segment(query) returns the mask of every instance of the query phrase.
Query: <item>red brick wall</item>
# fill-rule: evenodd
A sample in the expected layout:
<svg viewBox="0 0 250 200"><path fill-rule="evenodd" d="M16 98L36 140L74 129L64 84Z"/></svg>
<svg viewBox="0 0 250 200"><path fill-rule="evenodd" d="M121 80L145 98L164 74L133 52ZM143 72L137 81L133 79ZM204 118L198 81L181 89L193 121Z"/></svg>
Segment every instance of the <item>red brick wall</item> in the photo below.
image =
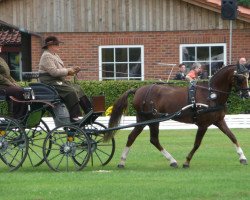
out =
<svg viewBox="0 0 250 200"><path fill-rule="evenodd" d="M64 62L65 66L79 65L83 70L79 76L81 79L90 80L98 80L99 73L98 72L98 47L101 45L144 45L144 55L145 75L145 79L161 79L166 80L172 67L170 66L160 66L156 64L157 62L179 64L179 45L182 44L217 43L227 43L227 57L229 60L229 30L212 30L208 31L193 31L171 32L130 32L108 33L55 33L53 34L65 43L61 45L59 54ZM250 29L243 30L233 30L232 63L236 63L237 59L242 56L246 57L249 61L250 57ZM32 40L32 66L34 71L38 70L38 65L41 54L41 39L33 35ZM173 71L178 70L176 66ZM50 34L46 34L44 37L48 36Z"/></svg>

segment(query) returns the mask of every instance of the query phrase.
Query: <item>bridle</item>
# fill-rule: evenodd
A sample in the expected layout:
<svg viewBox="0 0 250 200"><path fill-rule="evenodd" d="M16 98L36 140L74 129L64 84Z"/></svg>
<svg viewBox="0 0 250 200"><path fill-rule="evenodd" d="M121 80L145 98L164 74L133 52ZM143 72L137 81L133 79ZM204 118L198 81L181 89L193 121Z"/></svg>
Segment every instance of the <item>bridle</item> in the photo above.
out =
<svg viewBox="0 0 250 200"><path fill-rule="evenodd" d="M199 85L197 85L194 87L204 89L209 91L209 98L211 98L212 96L212 100L214 95L214 98L216 98L216 94L214 92L226 94L230 94L230 92L228 92L221 90L216 89L211 86L211 78L208 83L208 87L206 87ZM246 79L247 83L247 88L240 88L240 89L236 87L236 91L238 92L239 90L240 92L248 90L246 91L249 91L250 89L248 83L248 79L249 75L245 73L240 73L236 71L234 71L234 76L238 78L238 77L242 77Z"/></svg>

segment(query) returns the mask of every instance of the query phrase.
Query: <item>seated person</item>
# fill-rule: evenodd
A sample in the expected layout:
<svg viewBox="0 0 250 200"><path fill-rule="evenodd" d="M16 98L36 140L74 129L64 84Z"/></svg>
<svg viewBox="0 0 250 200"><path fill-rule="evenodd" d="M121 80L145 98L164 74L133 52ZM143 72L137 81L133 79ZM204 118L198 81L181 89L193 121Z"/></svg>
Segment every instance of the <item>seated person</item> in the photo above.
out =
<svg viewBox="0 0 250 200"><path fill-rule="evenodd" d="M249 68L248 70L247 66L248 68L246 58L243 57L239 59L237 63L237 72L241 74L247 74L245 75L249 76Z"/></svg>
<svg viewBox="0 0 250 200"><path fill-rule="evenodd" d="M22 89L11 76L10 74L10 70L8 65L3 58L0 57L0 90L4 90L7 97L7 100L9 100L9 96L12 96L18 99L19 100L25 100L24 97L23 87ZM25 115L27 111L27 105L23 103L19 103L14 101L12 103L12 117L16 119L19 119Z"/></svg>
<svg viewBox="0 0 250 200"><path fill-rule="evenodd" d="M174 79L175 80L185 80L186 78L186 73L185 75L186 70L186 66L182 63L178 66L179 68L179 70L176 75Z"/></svg>
<svg viewBox="0 0 250 200"><path fill-rule="evenodd" d="M192 68L186 76L186 80L191 81L193 81L198 80L199 76L199 75L202 71L202 68L200 63L193 63Z"/></svg>
<svg viewBox="0 0 250 200"><path fill-rule="evenodd" d="M44 51L41 57L39 65L39 78L40 82L53 86L57 91L67 107L69 111L70 117L72 122L79 120L78 116L81 116L81 107L86 115L92 108L91 102L89 100L82 90L79 85L73 84L69 81L65 80L67 76L72 76L76 74L80 71L79 67L66 68L63 62L57 53L59 50L59 44L63 42L61 42L54 36L50 36L45 39L43 47Z"/></svg>

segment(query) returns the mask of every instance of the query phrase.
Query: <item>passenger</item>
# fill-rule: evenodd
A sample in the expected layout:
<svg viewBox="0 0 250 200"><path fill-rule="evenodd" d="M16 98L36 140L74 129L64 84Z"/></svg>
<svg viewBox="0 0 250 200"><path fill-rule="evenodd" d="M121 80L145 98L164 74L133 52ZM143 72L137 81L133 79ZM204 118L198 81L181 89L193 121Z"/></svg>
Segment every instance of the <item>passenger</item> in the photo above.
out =
<svg viewBox="0 0 250 200"><path fill-rule="evenodd" d="M63 62L57 53L59 50L59 44L63 42L58 40L55 36L50 36L45 39L43 47L44 51L41 57L39 65L39 78L40 82L53 86L54 86L57 91L67 107L69 111L70 117L72 122L79 120L78 117L82 115L81 110L81 107L86 115L92 108L91 103L79 85L74 84L66 80L67 76L72 76L76 74L80 71L80 68L75 66L76 67L66 68Z"/></svg>
<svg viewBox="0 0 250 200"><path fill-rule="evenodd" d="M202 71L202 67L200 63L193 63L192 68L191 72L190 70L189 72L186 76L186 80L191 81L193 81L198 80L199 76L199 75Z"/></svg>
<svg viewBox="0 0 250 200"><path fill-rule="evenodd" d="M179 67L179 70L176 75L174 79L175 80L185 80L186 78L186 68L185 64L181 63L178 67Z"/></svg>
<svg viewBox="0 0 250 200"><path fill-rule="evenodd" d="M24 93L23 88L18 85L15 80L11 77L10 72L9 66L8 65L3 58L0 57L0 90L4 90L7 98L7 101L10 101L9 97L12 96L19 100L25 100L24 97ZM11 107L11 114L13 118L18 119L22 118L26 113L27 111L27 105L24 103L19 103L15 101L12 101Z"/></svg>

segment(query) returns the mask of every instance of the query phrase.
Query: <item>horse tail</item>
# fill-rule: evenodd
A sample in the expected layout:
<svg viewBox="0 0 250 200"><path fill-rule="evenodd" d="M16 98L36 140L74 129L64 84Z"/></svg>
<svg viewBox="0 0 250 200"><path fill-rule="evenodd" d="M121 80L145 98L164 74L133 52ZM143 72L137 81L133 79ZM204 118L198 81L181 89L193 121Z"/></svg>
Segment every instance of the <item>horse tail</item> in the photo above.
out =
<svg viewBox="0 0 250 200"><path fill-rule="evenodd" d="M128 106L128 96L131 94L135 94L136 90L137 89L131 89L122 94L123 95L118 98L120 99L117 99L113 106L112 111L108 125L109 128L117 127L120 123L120 122L122 115L126 110ZM113 138L117 130L112 130L114 131L107 131L104 136L104 141L106 141L106 142Z"/></svg>

